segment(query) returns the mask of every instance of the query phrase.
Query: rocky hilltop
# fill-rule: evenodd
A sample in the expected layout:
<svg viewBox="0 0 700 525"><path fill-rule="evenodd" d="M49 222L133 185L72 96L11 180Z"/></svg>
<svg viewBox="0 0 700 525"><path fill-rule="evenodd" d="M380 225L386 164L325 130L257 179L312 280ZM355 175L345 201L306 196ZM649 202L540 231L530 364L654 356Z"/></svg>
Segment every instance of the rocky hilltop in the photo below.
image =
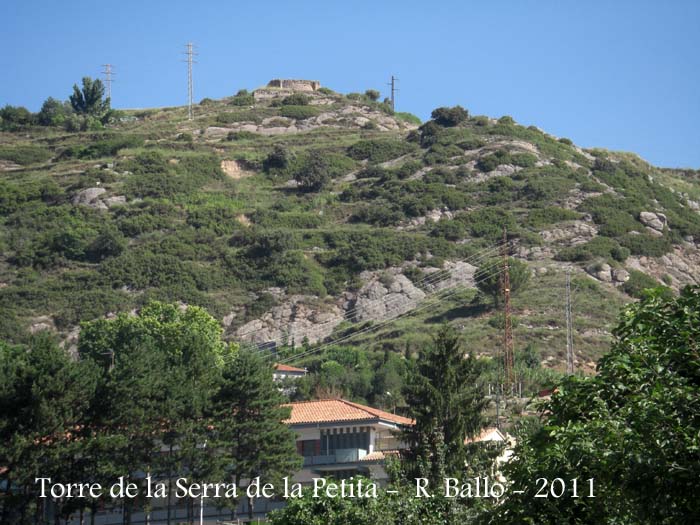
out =
<svg viewBox="0 0 700 525"><path fill-rule="evenodd" d="M529 284L514 297L517 345L536 345L547 366L560 367L564 350L564 286L566 273L572 274L575 340L578 364L591 369L606 344L619 307L657 284L672 292L700 280L700 188L698 172L655 168L633 154L578 148L570 140L517 124L509 117L472 116L460 107L437 109L425 124L408 113L397 113L373 91L342 95L311 81L279 81L220 100L202 99L190 121L184 107L123 112L108 125L85 131L68 131L59 126L4 121L0 141L0 304L6 314L0 322L1 338L22 341L31 333L50 329L73 344L80 321L130 311L153 299L202 305L221 319L227 338L259 344L301 344L347 338L347 343L401 350L422 344L428 336L425 325L448 321L458 325L475 351L489 356L499 347L499 313L475 287L475 273L500 254L499 243L505 228L511 256L528 264Z"/></svg>

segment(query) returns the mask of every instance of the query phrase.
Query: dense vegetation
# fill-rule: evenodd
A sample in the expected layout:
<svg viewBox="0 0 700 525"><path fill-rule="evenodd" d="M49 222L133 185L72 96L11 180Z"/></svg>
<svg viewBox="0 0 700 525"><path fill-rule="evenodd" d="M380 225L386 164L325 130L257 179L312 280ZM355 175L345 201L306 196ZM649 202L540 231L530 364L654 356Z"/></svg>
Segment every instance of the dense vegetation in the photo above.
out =
<svg viewBox="0 0 700 525"><path fill-rule="evenodd" d="M0 164L5 170L0 178L0 304L5 314L0 320L0 338L17 343L29 341L30 332L45 324L65 336L81 322L136 308L154 299L203 306L219 319L238 311L225 336L281 301L267 293L271 286L328 301L362 286L361 273L399 267L416 281L451 261L467 258L500 241L505 227L513 250L550 250L556 259L589 271L605 263L622 269L629 257L662 257L688 238L700 235L700 218L673 187L678 183L673 172L660 172L631 156L600 151L584 152L533 127L522 127L506 116L497 120L471 115L461 106L437 108L429 121L416 128L415 118L397 114L372 91L343 95L324 89L313 95L299 93L269 101L259 101L246 89L223 101L203 99L192 122L184 122L183 108L117 112L110 109L100 82L86 78L65 103L49 97L38 114L10 105L0 110ZM591 282L576 289L582 295L581 326L611 326L614 308L664 277L635 270L623 287L599 289ZM471 324L470 343L489 352L495 351L496 311L489 307L488 294L498 301L497 282L491 277L491 290L477 296L469 309L447 300L440 315ZM426 342L420 326L429 319L418 316L416 321L379 335L384 346L371 350L400 352ZM523 347L531 343L559 361L559 352L541 343L541 331L564 322L553 303L530 320L538 332L523 334ZM542 230L570 227L576 221L593 224L599 234L576 244L543 241ZM529 280L531 291L515 301L516 309L528 310L543 288L563 280L539 275ZM660 235L652 235L639 220L641 211L664 211L669 225ZM609 336L594 339L578 336L577 347L588 362L598 357ZM265 134L267 128L278 130L293 123L310 127L294 133ZM607 309L588 308L601 292L612 301ZM231 176L222 170L221 161L235 162L239 172Z"/></svg>

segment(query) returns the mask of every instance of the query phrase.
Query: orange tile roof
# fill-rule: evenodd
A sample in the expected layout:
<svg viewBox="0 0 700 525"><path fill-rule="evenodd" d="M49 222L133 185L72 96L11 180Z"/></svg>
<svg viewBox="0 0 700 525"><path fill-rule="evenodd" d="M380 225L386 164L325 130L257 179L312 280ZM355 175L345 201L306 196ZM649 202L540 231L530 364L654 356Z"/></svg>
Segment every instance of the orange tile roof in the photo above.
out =
<svg viewBox="0 0 700 525"><path fill-rule="evenodd" d="M476 443L484 441L495 441L499 438L506 441L506 436L499 430L495 427L488 427L483 429L482 429L479 435L473 438L465 437L465 444L470 443ZM490 437L493 439L486 439Z"/></svg>
<svg viewBox="0 0 700 525"><path fill-rule="evenodd" d="M414 420L374 408L341 399L322 400L290 403L285 405L291 408L291 417L284 423L293 424L305 424L368 420L376 419L386 421L400 425L412 425Z"/></svg>
<svg viewBox="0 0 700 525"><path fill-rule="evenodd" d="M273 366L276 371L285 372L293 372L306 373L306 370L304 369L299 368L287 365L277 363Z"/></svg>

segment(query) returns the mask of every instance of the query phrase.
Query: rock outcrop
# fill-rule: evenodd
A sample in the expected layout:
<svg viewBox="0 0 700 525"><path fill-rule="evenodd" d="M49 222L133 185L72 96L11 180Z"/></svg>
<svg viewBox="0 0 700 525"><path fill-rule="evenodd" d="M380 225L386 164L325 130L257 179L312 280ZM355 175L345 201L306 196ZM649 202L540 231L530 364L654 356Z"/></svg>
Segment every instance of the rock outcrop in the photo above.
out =
<svg viewBox="0 0 700 525"><path fill-rule="evenodd" d="M414 285L404 274L388 272L378 274L374 272L364 272L361 277L368 282L357 292L354 301L350 301L349 306L352 320L359 322L370 320L383 320L392 318L402 314L413 308L425 297L425 293Z"/></svg>
<svg viewBox="0 0 700 525"><path fill-rule="evenodd" d="M234 335L237 340L258 344L272 342L281 343L286 340L298 344L306 337L310 343L321 341L330 336L335 328L344 318L344 313L340 307L333 304L319 303L318 298L311 296L293 295L283 298L281 304L275 306L258 319L248 322L236 330Z"/></svg>
<svg viewBox="0 0 700 525"><path fill-rule="evenodd" d="M107 209L107 205L98 198L107 191L105 188L93 187L91 188L87 188L79 192L73 197L72 202L75 205L81 205L91 207L97 209Z"/></svg>

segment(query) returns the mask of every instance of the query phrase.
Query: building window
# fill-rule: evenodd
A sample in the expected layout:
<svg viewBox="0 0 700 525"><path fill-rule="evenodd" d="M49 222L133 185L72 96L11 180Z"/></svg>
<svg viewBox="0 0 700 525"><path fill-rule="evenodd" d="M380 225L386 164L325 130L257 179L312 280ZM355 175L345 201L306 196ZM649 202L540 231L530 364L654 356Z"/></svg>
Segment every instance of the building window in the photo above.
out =
<svg viewBox="0 0 700 525"><path fill-rule="evenodd" d="M315 451L316 445L316 440L301 440L301 453L303 457L308 457L316 455Z"/></svg>

